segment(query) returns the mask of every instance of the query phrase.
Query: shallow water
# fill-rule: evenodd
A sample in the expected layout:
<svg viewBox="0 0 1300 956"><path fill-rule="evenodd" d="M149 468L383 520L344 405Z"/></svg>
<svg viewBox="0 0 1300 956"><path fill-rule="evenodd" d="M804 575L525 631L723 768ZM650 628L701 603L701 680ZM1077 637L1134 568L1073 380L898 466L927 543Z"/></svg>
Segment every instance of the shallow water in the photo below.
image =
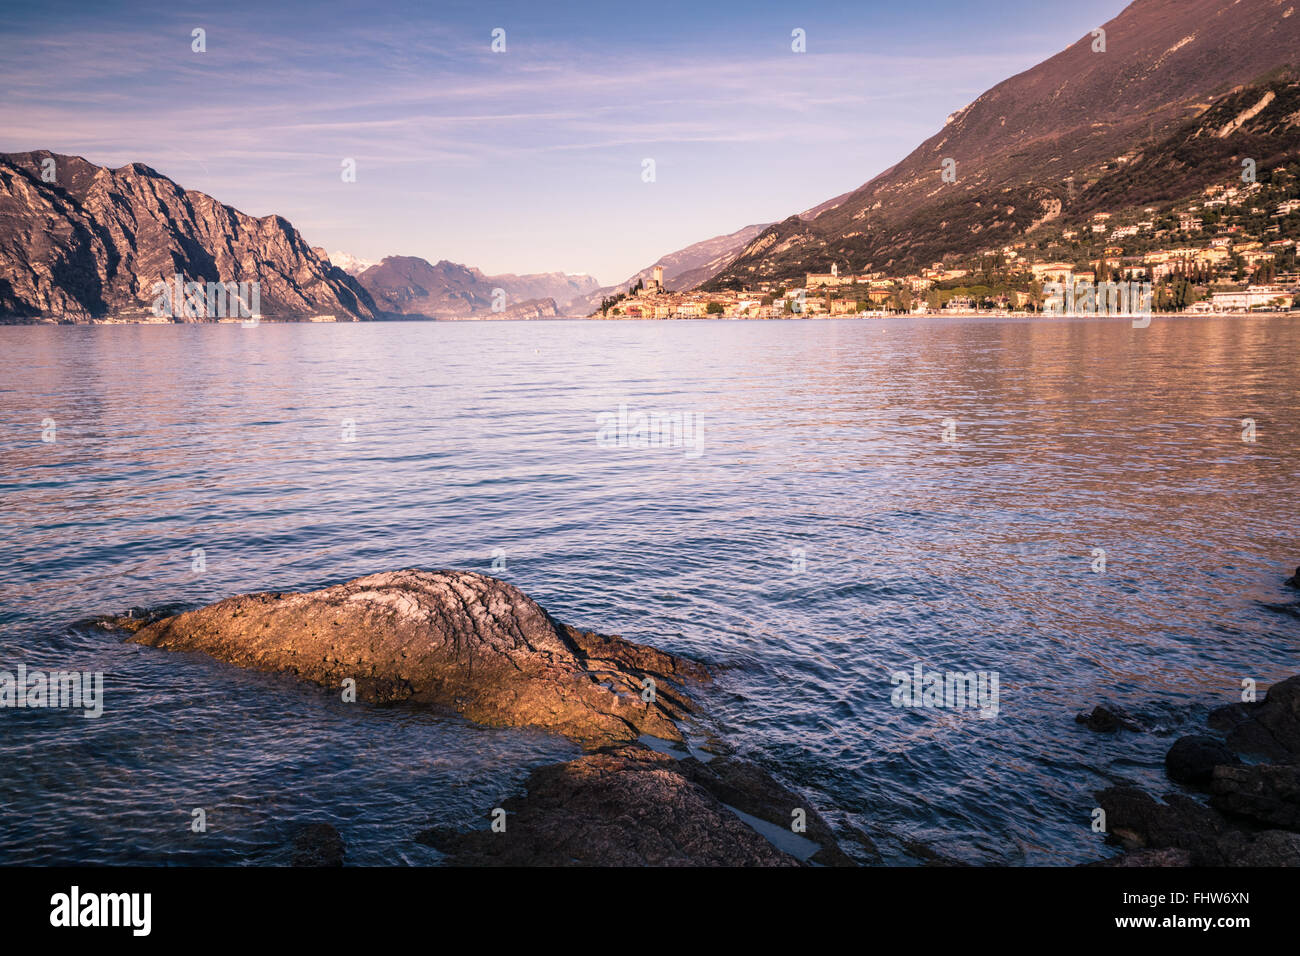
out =
<svg viewBox="0 0 1300 956"><path fill-rule="evenodd" d="M453 567L499 574L568 622L695 656L718 667L719 680L700 694L713 732L805 793L822 813L870 832L891 862L909 862L900 844L916 839L955 859L991 863L1080 862L1106 853L1089 829L1093 789L1120 778L1167 790L1160 763L1171 738L1093 735L1074 724L1074 713L1104 699L1125 705L1165 736L1197 728L1209 706L1235 699L1244 676L1264 684L1299 671L1300 603L1281 583L1300 560L1297 536L1297 319L1156 319L1144 330L1123 321L944 318L808 322L521 323L1 328L0 417L0 668L103 670L106 713L0 710L0 862L280 862L294 821L329 820L344 834L350 863L436 862L438 854L408 839L428 824L475 825L535 767L576 751L544 733L483 728L410 710L347 706L328 691L190 656L131 646L79 622L98 613L176 602L196 605L247 590L309 588L399 566ZM998 713L892 707L891 672L925 669L998 672ZM631 411L694 414L704 430L701 448L610 448L597 440L598 414ZM208 833L191 833L192 809L206 809ZM1242 418L1256 420L1256 441L1242 441ZM1106 571L1093 573L1094 548L1106 549ZM55 442L41 441L44 418L55 420Z"/></svg>

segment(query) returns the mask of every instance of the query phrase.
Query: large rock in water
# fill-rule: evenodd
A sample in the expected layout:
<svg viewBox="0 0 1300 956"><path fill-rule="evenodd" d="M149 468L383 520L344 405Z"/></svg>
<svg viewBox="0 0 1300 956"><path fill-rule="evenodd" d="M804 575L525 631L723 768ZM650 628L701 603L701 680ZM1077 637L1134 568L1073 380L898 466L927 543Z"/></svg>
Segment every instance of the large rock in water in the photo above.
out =
<svg viewBox="0 0 1300 956"><path fill-rule="evenodd" d="M667 755L634 745L587 754L567 763L543 767L528 777L526 795L504 801L501 808L508 811L504 831L431 828L415 838L448 854L448 865L505 866L797 866L800 862L749 827L719 799L683 772L683 764Z"/></svg>
<svg viewBox="0 0 1300 956"><path fill-rule="evenodd" d="M1275 761L1286 762L1300 762L1300 674L1272 685L1263 701L1227 705L1213 710L1208 717L1210 726L1227 733L1226 743L1233 751L1264 755Z"/></svg>
<svg viewBox="0 0 1300 956"><path fill-rule="evenodd" d="M1240 759L1220 741L1204 735L1190 735L1178 739L1166 754L1165 763L1168 776L1176 782L1197 785L1208 784L1218 765L1239 765Z"/></svg>
<svg viewBox="0 0 1300 956"><path fill-rule="evenodd" d="M647 646L571 628L558 622L517 588L499 580L470 572L405 570L371 575L310 593L260 593L230 598L203 608L148 622L119 618L112 623L137 631L129 640L152 647L202 652L246 668L288 672L331 688L353 678L360 698L378 702L406 701L455 711L476 722L499 726L530 726L555 731L590 746L630 741L643 734L676 741L683 739L673 721L689 713L690 703L671 685L708 676L700 665Z"/></svg>

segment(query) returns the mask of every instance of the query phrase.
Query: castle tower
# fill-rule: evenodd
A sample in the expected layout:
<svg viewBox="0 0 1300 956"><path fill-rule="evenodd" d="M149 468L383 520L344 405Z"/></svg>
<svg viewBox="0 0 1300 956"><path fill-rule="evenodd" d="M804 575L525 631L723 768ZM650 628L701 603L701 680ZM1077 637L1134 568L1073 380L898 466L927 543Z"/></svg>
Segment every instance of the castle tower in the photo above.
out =
<svg viewBox="0 0 1300 956"><path fill-rule="evenodd" d="M653 281L657 290L662 291L663 287L663 267L656 265L653 270Z"/></svg>

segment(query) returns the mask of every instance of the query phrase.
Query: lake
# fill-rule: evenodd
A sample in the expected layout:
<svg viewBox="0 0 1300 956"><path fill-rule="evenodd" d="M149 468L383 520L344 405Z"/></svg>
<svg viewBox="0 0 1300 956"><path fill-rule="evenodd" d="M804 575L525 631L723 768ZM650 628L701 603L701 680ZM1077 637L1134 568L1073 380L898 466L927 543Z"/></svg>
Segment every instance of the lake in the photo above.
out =
<svg viewBox="0 0 1300 956"><path fill-rule="evenodd" d="M969 863L1077 863L1110 854L1090 828L1094 789L1121 780L1164 791L1163 756L1174 735L1199 731L1208 708L1237 699L1244 677L1265 684L1299 672L1300 604L1282 582L1298 564L1300 321L1288 317L1156 318L1147 329L1116 320L958 317L772 322L508 322L299 325L0 327L0 667L104 672L104 716L91 720L69 710L0 710L0 863L281 863L291 823L328 820L343 833L350 863L437 863L438 853L409 839L429 824L475 826L536 767L577 753L575 745L539 732L491 729L412 709L343 704L334 692L188 655L137 647L86 623L97 614L168 604L194 606L245 591L312 588L381 570L411 567L472 569L510 580L563 621L690 655L714 667L718 680L697 692L704 728L804 793L829 820L865 829L891 863L911 863L908 840ZM895 707L895 674L922 669L996 674L997 710ZM1098 736L1076 725L1074 715L1103 701L1123 705L1153 732ZM636 423L659 422L664 440L645 447ZM190 832L193 809L205 809L208 832Z"/></svg>

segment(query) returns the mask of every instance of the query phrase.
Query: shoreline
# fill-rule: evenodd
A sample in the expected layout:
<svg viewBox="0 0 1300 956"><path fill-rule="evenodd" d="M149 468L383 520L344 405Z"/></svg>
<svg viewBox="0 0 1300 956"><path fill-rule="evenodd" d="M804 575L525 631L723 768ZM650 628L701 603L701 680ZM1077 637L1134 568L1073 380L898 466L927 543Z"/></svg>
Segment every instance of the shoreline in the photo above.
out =
<svg viewBox="0 0 1300 956"><path fill-rule="evenodd" d="M447 318L412 317L372 320L350 319L339 320L331 316L295 318L261 317L258 322L246 325L246 320L230 319L177 322L169 320L112 317L88 319L67 319L59 317L0 317L0 327L52 326L57 327L124 326L184 327L193 326L234 326L253 328L262 325L394 325L412 323L535 323L577 321L590 322L644 322L681 323L741 322L751 323L870 321L895 321L913 319L975 318L986 319L1029 319L1041 321L1076 320L1115 321L1224 318L1229 319L1300 317L1300 309L1284 311L1214 312L1183 312L1153 313L1149 316L1123 315L1053 315L1019 312L956 312L940 311L923 313L826 315L793 316L778 318L707 316L688 318L557 316L530 318L475 316Z"/></svg>

